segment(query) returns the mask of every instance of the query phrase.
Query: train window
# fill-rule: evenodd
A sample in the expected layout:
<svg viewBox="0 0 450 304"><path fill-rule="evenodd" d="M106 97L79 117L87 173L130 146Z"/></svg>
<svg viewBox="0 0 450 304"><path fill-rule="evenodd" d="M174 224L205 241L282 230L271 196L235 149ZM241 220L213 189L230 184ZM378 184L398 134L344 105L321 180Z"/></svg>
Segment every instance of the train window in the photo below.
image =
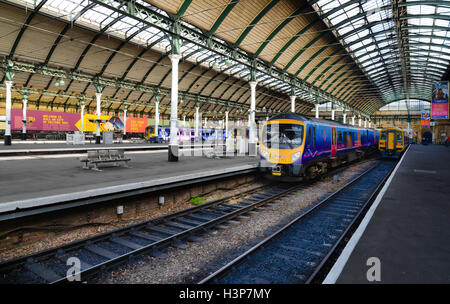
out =
<svg viewBox="0 0 450 304"><path fill-rule="evenodd" d="M273 129L271 124L264 126L262 137L263 138L262 142L269 148L273 146L278 146L279 149L292 149L298 147L302 144L303 140L304 133L304 129L303 125L291 124L278 124Z"/></svg>
<svg viewBox="0 0 450 304"><path fill-rule="evenodd" d="M401 132L396 132L397 138L397 142L402 142L402 136Z"/></svg>
<svg viewBox="0 0 450 304"><path fill-rule="evenodd" d="M340 130L338 133L338 145L342 144L342 133Z"/></svg>
<svg viewBox="0 0 450 304"><path fill-rule="evenodd" d="M347 146L347 132L344 132L343 135L343 142L344 146Z"/></svg>
<svg viewBox="0 0 450 304"><path fill-rule="evenodd" d="M380 136L380 140L386 140L386 132L384 131L382 132L381 132Z"/></svg>

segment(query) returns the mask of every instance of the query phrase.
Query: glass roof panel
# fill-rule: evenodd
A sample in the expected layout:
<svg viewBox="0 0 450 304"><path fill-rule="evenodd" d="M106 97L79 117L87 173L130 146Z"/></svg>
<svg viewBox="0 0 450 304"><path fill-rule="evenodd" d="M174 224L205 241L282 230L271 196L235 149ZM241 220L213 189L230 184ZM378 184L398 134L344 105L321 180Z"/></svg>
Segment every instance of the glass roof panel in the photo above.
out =
<svg viewBox="0 0 450 304"><path fill-rule="evenodd" d="M406 93L416 87L422 87L423 79L435 79L441 77L448 68L450 53L450 41L440 37L450 37L450 22L443 17L450 15L450 1L420 1L406 0L397 10L392 0L372 0L360 1L347 7L343 6L346 1L336 0L335 3L339 3L340 9L327 19L333 27L342 22L336 30L337 35L343 38L341 41L360 68L376 86L385 100L390 100L393 94ZM314 7L318 12L330 10L329 0L321 0ZM418 78L413 76L419 73L424 76ZM386 90L386 83L390 84L391 88ZM396 24L400 24L399 28Z"/></svg>

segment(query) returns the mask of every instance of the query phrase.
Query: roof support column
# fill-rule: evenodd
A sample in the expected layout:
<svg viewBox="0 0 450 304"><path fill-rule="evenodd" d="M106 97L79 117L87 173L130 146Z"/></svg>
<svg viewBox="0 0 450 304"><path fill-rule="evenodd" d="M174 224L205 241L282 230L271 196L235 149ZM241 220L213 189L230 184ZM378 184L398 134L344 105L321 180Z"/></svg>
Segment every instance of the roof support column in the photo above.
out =
<svg viewBox="0 0 450 304"><path fill-rule="evenodd" d="M331 120L333 120L334 122L335 118L335 114L334 103L332 103L331 106Z"/></svg>
<svg viewBox="0 0 450 304"><path fill-rule="evenodd" d="M229 136L228 135L229 128L228 128L229 112L229 107L227 104L225 114L225 140L227 140Z"/></svg>
<svg viewBox="0 0 450 304"><path fill-rule="evenodd" d="M364 128L367 128L367 120L368 119L364 118Z"/></svg>
<svg viewBox="0 0 450 304"><path fill-rule="evenodd" d="M199 111L200 107L198 102L196 102L195 113L195 139L198 139L199 135L199 122L200 118L199 115Z"/></svg>
<svg viewBox="0 0 450 304"><path fill-rule="evenodd" d="M5 83L6 91L5 120L5 127L4 144L7 145L11 145L11 93L13 82L12 80L6 80Z"/></svg>
<svg viewBox="0 0 450 304"><path fill-rule="evenodd" d="M252 156L256 156L256 125L255 120L256 98L256 88L257 82L254 73L252 73L251 81L249 82L251 90L250 111L249 123L250 127L249 133L249 155Z"/></svg>
<svg viewBox="0 0 450 304"><path fill-rule="evenodd" d="M22 130L22 140L26 140L27 138L27 131L26 127L27 121L27 107L28 97L26 91L23 96L22 103L22 107L23 117L22 121L23 125Z"/></svg>
<svg viewBox="0 0 450 304"><path fill-rule="evenodd" d="M81 114L80 121L80 130L83 134L84 132L84 119L85 103L84 96L82 96L80 100L81 109L80 110L80 116Z"/></svg>
<svg viewBox="0 0 450 304"><path fill-rule="evenodd" d="M359 123L358 124L360 128L362 125L361 116L359 116Z"/></svg>
<svg viewBox="0 0 450 304"><path fill-rule="evenodd" d="M295 113L295 102L296 96L290 96L291 102L291 112Z"/></svg>
<svg viewBox="0 0 450 304"><path fill-rule="evenodd" d="M348 123L346 121L346 117L347 115L344 109L343 116L343 122L344 124Z"/></svg>
<svg viewBox="0 0 450 304"><path fill-rule="evenodd" d="M158 141L159 139L159 115L160 117L159 108L160 99L159 95L156 95L155 98L155 111L154 126L155 130L154 132L156 139L154 140Z"/></svg>
<svg viewBox="0 0 450 304"><path fill-rule="evenodd" d="M96 112L97 116L96 123L96 144L100 144L101 142L100 130L101 114L101 102L102 90L103 88L99 85L97 83L96 88Z"/></svg>
<svg viewBox="0 0 450 304"><path fill-rule="evenodd" d="M315 105L315 118L319 119L319 105L317 102Z"/></svg>
<svg viewBox="0 0 450 304"><path fill-rule="evenodd" d="M294 113L295 113L295 101L296 97L295 94L295 90L294 86L291 86L291 94L290 98L291 102L291 112Z"/></svg>
<svg viewBox="0 0 450 304"><path fill-rule="evenodd" d="M123 135L124 133L124 139L126 136L126 127L127 123L126 125L127 121L127 110L128 106L126 103L124 106L124 113L123 111L124 117L123 121L124 123L124 130Z"/></svg>
<svg viewBox="0 0 450 304"><path fill-rule="evenodd" d="M352 124L354 127L355 123L355 115L353 115L352 118Z"/></svg>
<svg viewBox="0 0 450 304"><path fill-rule="evenodd" d="M177 124L178 116L177 118L178 110L178 65L180 58L181 60L181 55L177 54L172 54L168 56L171 60L172 66L171 99L170 132L170 138L169 149L168 162L174 162L178 161L178 151Z"/></svg>
<svg viewBox="0 0 450 304"><path fill-rule="evenodd" d="M8 60L7 67L5 73L5 85L6 93L5 116L5 127L4 144L7 145L11 145L11 98L13 82L14 73L12 69L12 68L14 64L11 60Z"/></svg>

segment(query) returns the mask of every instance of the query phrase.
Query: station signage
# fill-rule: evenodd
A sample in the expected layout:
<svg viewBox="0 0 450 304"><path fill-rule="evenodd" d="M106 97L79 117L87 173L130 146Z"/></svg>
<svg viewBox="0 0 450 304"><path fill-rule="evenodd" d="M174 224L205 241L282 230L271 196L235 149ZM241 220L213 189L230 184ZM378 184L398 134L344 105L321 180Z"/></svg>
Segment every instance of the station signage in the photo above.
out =
<svg viewBox="0 0 450 304"><path fill-rule="evenodd" d="M449 81L442 81L440 82L433 82L432 85L431 108L431 119L449 119Z"/></svg>

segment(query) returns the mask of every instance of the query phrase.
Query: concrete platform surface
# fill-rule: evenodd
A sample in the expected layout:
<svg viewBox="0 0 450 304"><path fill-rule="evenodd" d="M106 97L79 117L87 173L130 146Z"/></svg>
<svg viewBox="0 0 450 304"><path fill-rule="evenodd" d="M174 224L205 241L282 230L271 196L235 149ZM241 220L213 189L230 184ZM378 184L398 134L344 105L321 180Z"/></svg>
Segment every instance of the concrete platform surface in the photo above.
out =
<svg viewBox="0 0 450 304"><path fill-rule="evenodd" d="M108 145L102 144L97 144L73 145L69 145L59 142L61 143L47 143L43 144L41 143L36 144L20 143L9 145L11 146L0 145L0 156L7 155L22 153L27 153L31 152L34 153L43 152L47 153L65 151L83 151L101 149L108 149L112 148L116 149L135 150L143 150L160 149L167 148L168 144L144 143L130 143L130 142L119 144L117 143Z"/></svg>
<svg viewBox="0 0 450 304"><path fill-rule="evenodd" d="M133 168L119 167L100 167L103 171L99 172L82 169L82 164L79 160L79 155L56 155L9 157L0 158L0 213L14 210L16 206L24 206L28 207L48 201L53 202L63 195L78 199L83 196L91 196L105 194L109 194L114 191L122 191L187 179L208 175L221 174L241 170L251 169L257 167L257 158L241 157L214 159L203 157L196 157L180 156L179 162L168 162L168 153L166 149L162 151L147 151L125 152L132 160L128 164Z"/></svg>
<svg viewBox="0 0 450 304"><path fill-rule="evenodd" d="M356 245L341 273L336 283L370 283L367 278L367 271L375 269L376 264L371 263L367 266L367 262L370 257L377 257L380 262L380 283L450 283L450 148L436 145L411 145L379 204L359 241Z"/></svg>

